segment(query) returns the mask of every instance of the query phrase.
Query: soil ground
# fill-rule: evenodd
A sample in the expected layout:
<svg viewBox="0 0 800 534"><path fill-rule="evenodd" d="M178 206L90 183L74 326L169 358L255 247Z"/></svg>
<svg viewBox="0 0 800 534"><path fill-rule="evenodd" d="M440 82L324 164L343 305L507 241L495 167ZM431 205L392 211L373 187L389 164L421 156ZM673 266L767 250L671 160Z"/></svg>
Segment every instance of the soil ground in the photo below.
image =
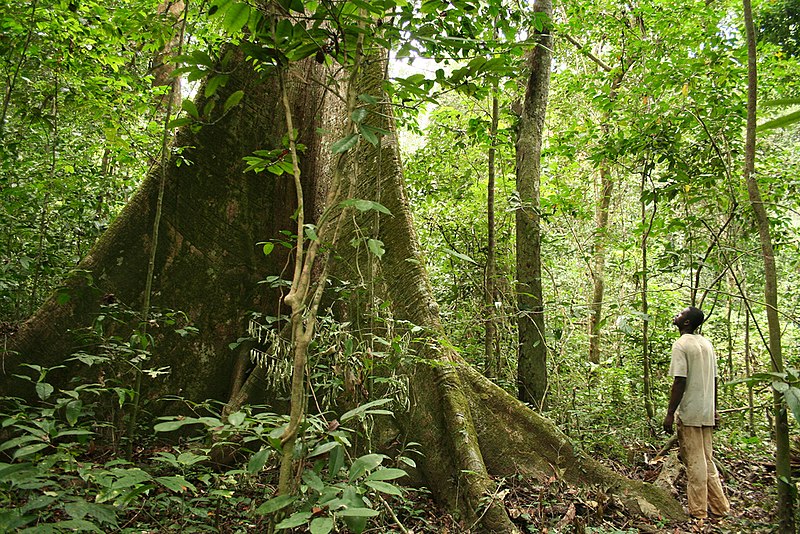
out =
<svg viewBox="0 0 800 534"><path fill-rule="evenodd" d="M591 489L570 487L553 478L543 484L521 479L506 480L501 493L512 518L523 532L555 534L560 533L629 534L642 533L666 534L691 533L769 533L775 531L774 511L776 500L774 467L765 451L755 457L750 451L733 449L717 444L717 458L723 470L722 475L731 504L731 513L728 517L674 524L665 524L627 515L618 501L598 489ZM442 513L424 493L416 493L413 509L407 504L396 513L408 532L450 534L469 532L470 528L449 515ZM660 472L662 461L643 461L631 468L616 464L609 466L629 477L649 482L654 481ZM685 505L685 475L681 474L675 481L676 497ZM401 531L390 524L369 532Z"/></svg>

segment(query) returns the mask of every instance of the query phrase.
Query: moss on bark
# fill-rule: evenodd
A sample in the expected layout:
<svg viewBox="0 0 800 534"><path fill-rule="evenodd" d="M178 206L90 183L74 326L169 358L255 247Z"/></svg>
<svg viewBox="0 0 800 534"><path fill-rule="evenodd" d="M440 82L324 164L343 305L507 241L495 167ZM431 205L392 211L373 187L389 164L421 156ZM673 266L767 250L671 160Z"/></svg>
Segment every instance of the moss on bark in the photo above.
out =
<svg viewBox="0 0 800 534"><path fill-rule="evenodd" d="M281 148L285 127L275 82L255 72L236 51L226 70L231 72L229 81L213 98L224 100L235 91L244 90L244 100L218 121L204 125L195 133L188 127L179 131L173 143L173 156L168 160L160 238L157 249L152 301L155 307L183 311L200 330L199 335L187 337L150 330L157 339L148 367L170 366L167 378L147 381L142 395L153 399L166 394L179 394L198 401L207 398L227 400L236 354L227 347L247 332L248 313L252 310L277 315L277 292L257 283L268 276L281 274L288 252L279 246L267 257L256 243L281 237L280 230L290 230L295 192L292 180L267 174L245 173L243 157L259 149ZM33 388L10 377L19 362L34 362L45 367L61 364L77 347L74 332L90 325L109 295L133 310L141 309L161 169L156 166L109 229L78 267L83 272L65 281L65 289L71 299L64 304L52 297L12 338L5 360L6 375L0 377L0 392L30 397ZM313 61L301 66L291 89L294 112L302 125L300 136L307 148L303 168L310 189L315 189L314 171L319 155L317 112L323 99L323 89L301 82L317 65ZM48 377L59 386L72 370ZM309 202L309 214L314 210L313 202ZM202 97L196 107L203 109Z"/></svg>

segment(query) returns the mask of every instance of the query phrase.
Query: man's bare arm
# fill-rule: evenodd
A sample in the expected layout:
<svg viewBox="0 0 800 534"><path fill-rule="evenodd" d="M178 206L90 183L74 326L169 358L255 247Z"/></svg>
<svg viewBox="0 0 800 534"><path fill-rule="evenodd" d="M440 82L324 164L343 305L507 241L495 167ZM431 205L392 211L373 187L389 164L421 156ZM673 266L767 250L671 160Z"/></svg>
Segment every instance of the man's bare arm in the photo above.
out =
<svg viewBox="0 0 800 534"><path fill-rule="evenodd" d="M676 376L673 381L667 413L663 423L664 432L671 435L673 433L674 415L681 401L686 389L686 377L680 377Z"/></svg>

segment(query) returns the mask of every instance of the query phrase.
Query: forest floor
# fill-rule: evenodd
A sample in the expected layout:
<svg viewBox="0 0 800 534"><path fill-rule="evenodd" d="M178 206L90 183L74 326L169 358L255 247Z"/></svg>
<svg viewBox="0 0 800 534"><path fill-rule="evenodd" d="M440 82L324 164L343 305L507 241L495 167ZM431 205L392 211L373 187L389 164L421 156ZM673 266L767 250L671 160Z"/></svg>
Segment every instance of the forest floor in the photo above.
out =
<svg viewBox="0 0 800 534"><path fill-rule="evenodd" d="M715 444L717 458L722 469L723 482L731 504L731 514L727 517L688 522L679 524L650 521L640 517L631 517L617 500L597 489L570 487L553 478L545 483L533 483L528 480L506 480L503 490L504 500L512 518L523 532L555 534L560 533L628 534L641 533L766 533L775 531L774 509L777 501L775 488L774 467L767 450L760 450L755 456L750 450L736 449L720 444ZM413 508L414 515L408 515L398 512L398 517L406 529L415 534L426 533L449 534L469 532L469 528L437 509L434 503L419 496ZM632 467L610 464L613 469L631 478L651 482L658 476L663 462L659 459L655 461L643 461ZM686 506L684 473L675 480L676 497ZM389 524L376 532L396 531ZM641 451L644 460L646 451Z"/></svg>

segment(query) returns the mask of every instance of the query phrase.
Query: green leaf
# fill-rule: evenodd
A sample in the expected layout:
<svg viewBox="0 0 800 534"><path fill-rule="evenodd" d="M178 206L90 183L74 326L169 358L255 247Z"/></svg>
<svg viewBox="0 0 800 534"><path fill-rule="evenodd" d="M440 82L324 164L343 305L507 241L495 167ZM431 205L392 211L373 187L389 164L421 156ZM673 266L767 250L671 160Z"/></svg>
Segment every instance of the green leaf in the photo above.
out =
<svg viewBox="0 0 800 534"><path fill-rule="evenodd" d="M291 495L280 495L267 501L258 507L255 511L256 514L265 515L273 513L286 507L293 503L298 497Z"/></svg>
<svg viewBox="0 0 800 534"><path fill-rule="evenodd" d="M305 470L302 476L303 481L312 489L318 492L318 493L322 493L324 489L324 483L318 475L313 471L309 470Z"/></svg>
<svg viewBox="0 0 800 534"><path fill-rule="evenodd" d="M392 399L386 398L378 399L359 406L347 412L340 417L340 422L345 422L350 419L354 417L363 415L369 410L378 406L381 406L386 404L392 402Z"/></svg>
<svg viewBox="0 0 800 534"><path fill-rule="evenodd" d="M168 432L176 430L186 425L191 424L196 424L202 422L195 418L184 418L186 419L175 420L162 422L155 425L153 429L157 432Z"/></svg>
<svg viewBox="0 0 800 534"><path fill-rule="evenodd" d="M168 123L168 128L178 128L192 123L193 119L189 117L181 117L174 119Z"/></svg>
<svg viewBox="0 0 800 534"><path fill-rule="evenodd" d="M367 508L357 508L347 508L337 511L337 515L344 517L365 517L363 518L379 516L379 512L375 510Z"/></svg>
<svg viewBox="0 0 800 534"><path fill-rule="evenodd" d="M367 94L359 94L357 98L362 101L373 105L379 103L379 100L375 97L371 95Z"/></svg>
<svg viewBox="0 0 800 534"><path fill-rule="evenodd" d="M315 447L308 456L310 458L324 454L338 446L339 446L339 443L335 441L329 441Z"/></svg>
<svg viewBox="0 0 800 534"><path fill-rule="evenodd" d="M313 514L310 512L296 512L295 514L277 524L275 528L278 529L285 529L297 527L301 525L306 524Z"/></svg>
<svg viewBox="0 0 800 534"><path fill-rule="evenodd" d="M329 457L329 461L328 470L330 474L329 477L336 477L341 469L343 468L345 459L344 458L344 447L336 447L331 450Z"/></svg>
<svg viewBox="0 0 800 534"><path fill-rule="evenodd" d="M309 528L310 534L327 534L332 531L334 526L334 522L332 518L328 517L319 517L313 519L310 524Z"/></svg>
<svg viewBox="0 0 800 534"><path fill-rule="evenodd" d="M476 261L470 257L464 254L455 251L445 247L442 247L442 250L448 254L453 256L457 258L471 263L477 265Z"/></svg>
<svg viewBox="0 0 800 534"><path fill-rule="evenodd" d="M800 122L800 110L793 112L763 123L757 127L758 131L768 130L786 127L794 124Z"/></svg>
<svg viewBox="0 0 800 534"><path fill-rule="evenodd" d="M200 455L194 453L190 451L186 451L179 454L177 458L178 463L183 466L190 466L206 460L210 457L204 454Z"/></svg>
<svg viewBox="0 0 800 534"><path fill-rule="evenodd" d="M29 456L50 446L48 443L39 443L25 446L18 449L13 455L13 459L15 460Z"/></svg>
<svg viewBox="0 0 800 534"><path fill-rule="evenodd" d="M368 113L365 108L359 108L352 111L351 118L354 123L359 124L367 117Z"/></svg>
<svg viewBox="0 0 800 534"><path fill-rule="evenodd" d="M196 493L196 487L182 476L167 476L163 477L156 477L155 480L167 488L177 493L182 493L188 490Z"/></svg>
<svg viewBox="0 0 800 534"><path fill-rule="evenodd" d="M210 78L206 84L204 92L206 98L213 96L219 88L225 85L229 79L229 75L225 74L219 74Z"/></svg>
<svg viewBox="0 0 800 534"><path fill-rule="evenodd" d="M773 381L772 383L772 387L777 391L781 393L782 393L786 392L789 388L790 386L786 382L778 381Z"/></svg>
<svg viewBox="0 0 800 534"><path fill-rule="evenodd" d="M0 445L0 452L8 449L14 448L26 443L35 442L40 443L43 441L41 437L33 435L25 435L10 439Z"/></svg>
<svg viewBox="0 0 800 534"><path fill-rule="evenodd" d="M274 243L270 242L265 242L263 246L263 251L264 255L269 255L274 249Z"/></svg>
<svg viewBox="0 0 800 534"><path fill-rule="evenodd" d="M235 2L230 5L226 11L223 26L227 32L233 34L237 33L242 29L249 19L250 15L250 6L246 3Z"/></svg>
<svg viewBox="0 0 800 534"><path fill-rule="evenodd" d="M408 475L404 470L396 468L383 468L375 471L369 475L366 479L368 481L379 481L394 480L402 477Z"/></svg>
<svg viewBox="0 0 800 534"><path fill-rule="evenodd" d="M349 473L349 479L351 482L368 471L374 469L379 466L386 457L385 455L379 454L367 454L356 459L351 466Z"/></svg>
<svg viewBox="0 0 800 534"><path fill-rule="evenodd" d="M305 224L304 227L305 233L307 238L312 241L318 241L319 239L317 234L315 225L311 224Z"/></svg>
<svg viewBox="0 0 800 534"><path fill-rule="evenodd" d="M793 387L789 387L784 393L787 404L790 408L793 414L796 421L800 422L800 389Z"/></svg>
<svg viewBox="0 0 800 534"><path fill-rule="evenodd" d="M364 124L359 124L358 127L361 134L368 142L374 146L377 146L379 142L379 138L376 134L376 130L369 126Z"/></svg>
<svg viewBox="0 0 800 534"><path fill-rule="evenodd" d="M796 105L800 105L800 98L783 98L781 99L777 99L765 101L759 103L763 106L770 107L783 107Z"/></svg>
<svg viewBox="0 0 800 534"><path fill-rule="evenodd" d="M43 382L38 382L35 386L36 393L41 400L46 400L54 392L54 388L51 384Z"/></svg>
<svg viewBox="0 0 800 534"><path fill-rule="evenodd" d="M358 134L352 134L348 136L337 141L332 144L331 148L334 154L344 153L354 146L358 140Z"/></svg>
<svg viewBox="0 0 800 534"><path fill-rule="evenodd" d="M223 106L223 111L226 112L230 109L238 104L242 99L244 95L244 91L238 90L229 96L226 100Z"/></svg>
<svg viewBox="0 0 800 534"><path fill-rule="evenodd" d="M304 5L303 0L279 0L279 3L284 9L294 11L300 13L304 13L305 9Z"/></svg>
<svg viewBox="0 0 800 534"><path fill-rule="evenodd" d="M368 241L368 247L371 252L380 259L385 253L384 243L380 240L370 238Z"/></svg>
<svg viewBox="0 0 800 534"><path fill-rule="evenodd" d="M32 463L27 462L22 463L8 464L0 464L0 481L6 481L11 480L10 476L18 472L33 469Z"/></svg>
<svg viewBox="0 0 800 534"><path fill-rule="evenodd" d="M82 411L83 404L81 400L75 399L68 403L65 409L65 416L69 425L74 426L77 422L79 418Z"/></svg>
<svg viewBox="0 0 800 534"><path fill-rule="evenodd" d="M87 429L74 429L70 430L59 431L56 435L56 438L60 438L68 436L86 436L96 434L92 431Z"/></svg>
<svg viewBox="0 0 800 534"><path fill-rule="evenodd" d="M261 449L252 456L249 461L247 467L247 472L250 474L255 474L261 471L265 465L268 459L272 453L272 449Z"/></svg>
<svg viewBox="0 0 800 534"><path fill-rule="evenodd" d="M391 495L402 496L403 494L401 489L394 485L386 482L380 481L366 481L365 484L375 490L384 493Z"/></svg>
<svg viewBox="0 0 800 534"><path fill-rule="evenodd" d="M238 411L233 413L228 416L228 422L233 426L238 427L244 422L246 415L243 411Z"/></svg>
<svg viewBox="0 0 800 534"><path fill-rule="evenodd" d="M346 207L352 206L362 212L374 210L390 215L392 214L387 208L378 202L362 199L349 199L341 202L341 206Z"/></svg>
<svg viewBox="0 0 800 534"><path fill-rule="evenodd" d="M195 119L199 119L199 114L197 108L195 104L192 100L188 99L184 99L181 105L181 108L188 113L191 117Z"/></svg>
<svg viewBox="0 0 800 534"><path fill-rule="evenodd" d="M116 526L116 513L113 506L96 504L82 500L74 501L64 504L63 508L71 518L81 520L88 516L95 518L99 522L103 524L112 525Z"/></svg>

